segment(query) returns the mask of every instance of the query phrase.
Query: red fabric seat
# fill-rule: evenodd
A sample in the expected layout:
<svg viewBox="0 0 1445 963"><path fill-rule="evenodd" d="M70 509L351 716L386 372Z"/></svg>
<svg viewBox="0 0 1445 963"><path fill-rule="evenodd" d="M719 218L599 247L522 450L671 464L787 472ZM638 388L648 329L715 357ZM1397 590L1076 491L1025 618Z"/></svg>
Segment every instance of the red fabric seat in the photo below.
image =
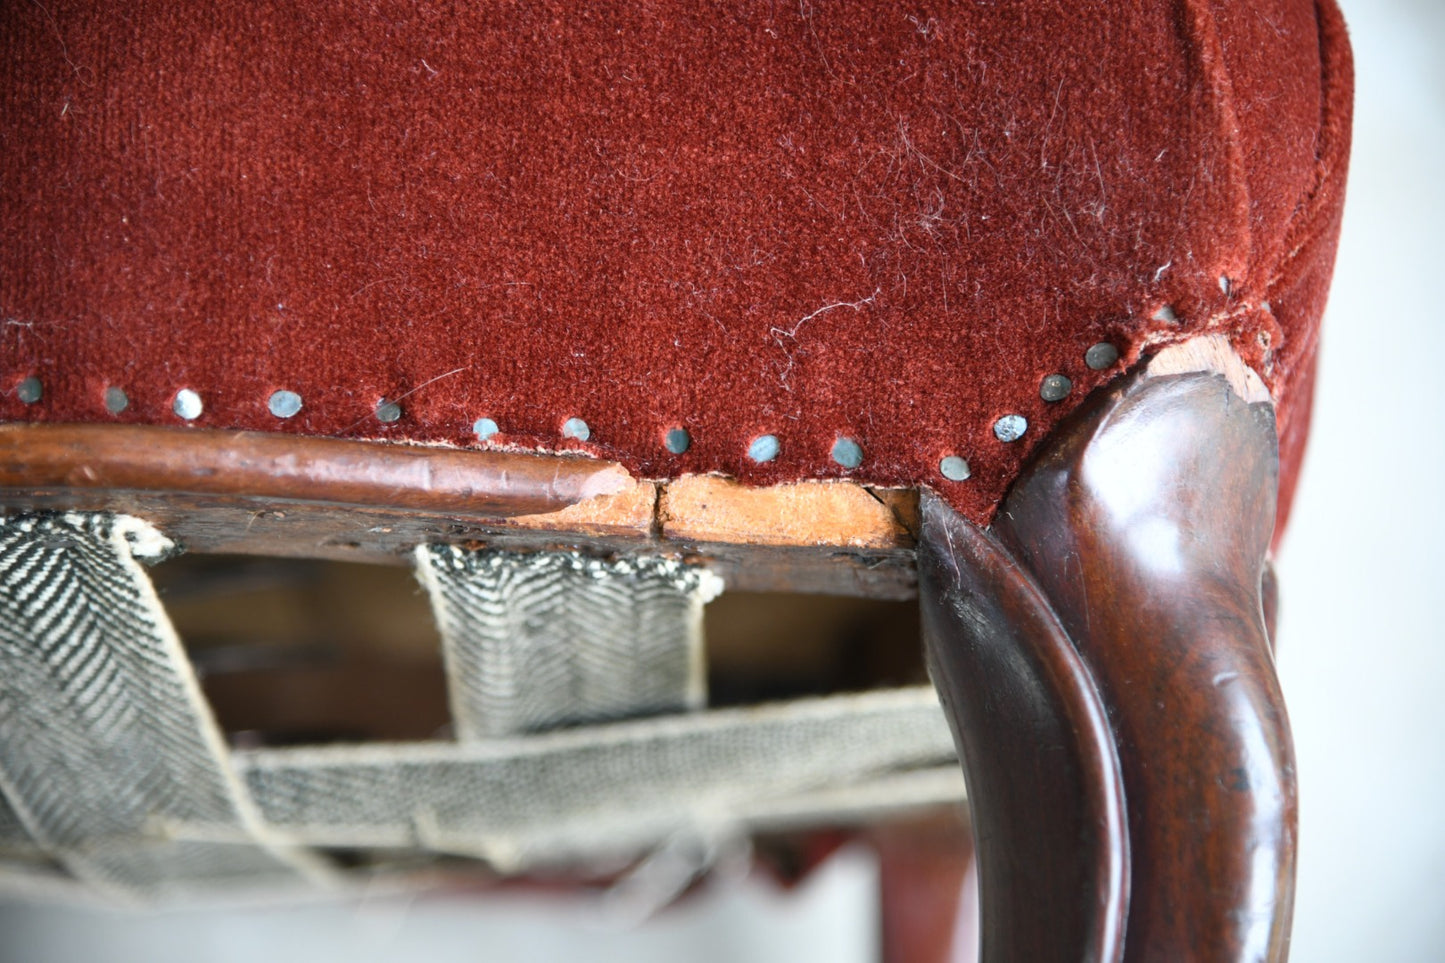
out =
<svg viewBox="0 0 1445 963"><path fill-rule="evenodd" d="M636 4L259 3L229 7L156 0L119 4L10 4L0 21L0 379L0 419L182 424L172 405L181 388L201 396L200 426L479 446L588 450L651 478L717 471L759 483L841 475L883 485L933 485L972 520L986 522L1033 445L1081 399L1152 345L1218 330L1258 369L1278 399L1287 501L1306 430L1316 337L1339 228L1352 84L1344 28L1331 0L940 4L923 14L880 3L742 4L724 15L672 1ZM992 427L1006 413L1028 419L1021 441L1000 442ZM266 400L281 388L303 399L294 418L273 416ZM1100 341L1118 347L1120 362L1095 371L1084 354ZM1039 383L1053 373L1072 379L1064 401L1044 402ZM945 481L939 459L957 453L971 464L970 479ZM750 442L766 433L780 441L776 459L750 460ZM831 458L840 436L862 446L856 469ZM381 400L400 400L401 418L383 423L373 415ZM676 426L691 434L685 454L663 445ZM562 436L569 418L587 422L588 441ZM484 443L471 430L485 416L501 429ZM107 387L127 393L123 412L106 409Z"/></svg>

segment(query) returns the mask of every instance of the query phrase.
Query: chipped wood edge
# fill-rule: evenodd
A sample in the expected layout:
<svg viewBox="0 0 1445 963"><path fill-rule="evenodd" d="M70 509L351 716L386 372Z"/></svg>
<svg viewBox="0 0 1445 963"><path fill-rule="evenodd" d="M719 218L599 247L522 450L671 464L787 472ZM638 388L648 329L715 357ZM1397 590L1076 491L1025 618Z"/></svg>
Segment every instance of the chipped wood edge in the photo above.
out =
<svg viewBox="0 0 1445 963"><path fill-rule="evenodd" d="M860 549L912 548L917 527L917 492L901 490L878 491L852 482L807 481L754 489L732 480L714 476L688 476L661 486L657 516L660 533L664 540L785 546L835 546Z"/></svg>
<svg viewBox="0 0 1445 963"><path fill-rule="evenodd" d="M555 455L443 449L292 436L115 425L0 425L0 504L22 503L25 489L118 489L135 493L249 494L298 502L437 513L463 519L486 519L486 528L505 533L632 539L653 543L662 551L701 544L829 549L858 552L913 550L919 528L918 489L878 489L855 481L808 480L757 489L717 475L691 475L664 482L634 478L618 463ZM1247 403L1272 402L1263 380L1239 358L1224 335L1210 334L1163 347L1142 365L1147 379L1203 371L1219 373ZM37 462L35 440L46 438L50 454ZM333 497L338 482L350 485L347 497ZM264 482L254 493L242 489ZM155 453L169 450L169 462Z"/></svg>
<svg viewBox="0 0 1445 963"><path fill-rule="evenodd" d="M1248 403L1273 403L1272 396L1260 376L1242 360L1224 335L1213 334L1202 336L1164 347L1146 361L1143 369L1145 378L1152 378L1203 372L1219 374L1225 378L1237 395Z"/></svg>

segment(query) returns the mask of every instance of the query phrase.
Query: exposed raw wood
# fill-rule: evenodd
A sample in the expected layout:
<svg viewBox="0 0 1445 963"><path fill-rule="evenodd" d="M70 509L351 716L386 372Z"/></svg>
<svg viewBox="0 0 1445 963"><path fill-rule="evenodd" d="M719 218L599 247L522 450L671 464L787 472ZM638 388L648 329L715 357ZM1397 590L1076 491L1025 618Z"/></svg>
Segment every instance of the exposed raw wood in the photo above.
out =
<svg viewBox="0 0 1445 963"><path fill-rule="evenodd" d="M707 542L887 549L912 547L917 526L917 501L914 492L875 491L855 484L815 481L753 489L731 480L712 476L689 476L665 485L658 510L662 534L668 539Z"/></svg>
<svg viewBox="0 0 1445 963"><path fill-rule="evenodd" d="M653 531L659 486L653 483L629 479L627 486L614 493L596 496L548 513L518 516L507 519L506 527L539 532L564 532L582 535L650 537Z"/></svg>
<svg viewBox="0 0 1445 963"><path fill-rule="evenodd" d="M1145 363L1143 379L1194 373L1209 373L1223 376L1237 395L1248 403L1272 403L1270 393L1260 377L1239 358L1223 335L1207 335L1163 348Z"/></svg>
<svg viewBox="0 0 1445 963"><path fill-rule="evenodd" d="M136 426L0 425L0 507L36 510L111 510L148 519L192 552L268 555L403 564L418 544L438 541L489 544L523 550L573 548L591 552L672 554L708 562L732 589L908 598L915 592L912 533L918 524L915 493L871 490L852 483L812 483L753 490L716 477L685 478L665 486L630 478L618 465L574 457L452 450L274 435Z"/></svg>

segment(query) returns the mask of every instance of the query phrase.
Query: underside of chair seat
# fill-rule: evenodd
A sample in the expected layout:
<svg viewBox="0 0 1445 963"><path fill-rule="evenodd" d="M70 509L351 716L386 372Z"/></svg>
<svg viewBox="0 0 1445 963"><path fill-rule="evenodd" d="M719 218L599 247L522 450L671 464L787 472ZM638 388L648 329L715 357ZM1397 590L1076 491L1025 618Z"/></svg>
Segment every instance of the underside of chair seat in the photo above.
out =
<svg viewBox="0 0 1445 963"><path fill-rule="evenodd" d="M1271 388L1279 409L1286 502L1307 426L1316 330L1334 257L1347 153L1351 76L1344 29L1331 0L944 3L907 10L886 3L744 3L723 14L672 1L632 4L255 3L230 7L152 0L117 5L61 1L7 6L0 35L0 420L177 424L465 446L590 452L652 479L715 471L755 483L844 476L879 485L930 485L975 522L987 522L1033 446L1088 393L1158 344L1222 332ZM1000 441L994 424L1011 413L1028 420L1020 440ZM267 404L279 389L299 395L299 412L280 418ZM1060 401L1044 401L1040 383L1058 373L1072 384ZM199 396L199 416L183 420L174 401L183 388ZM941 459L966 458L967 479L944 478ZM1086 351L1112 344L1119 360L1091 367ZM748 457L762 435L779 442L771 461ZM856 441L862 461L834 458L840 437ZM664 444L677 427L689 433L685 452ZM382 402L398 402L395 421L375 417Z"/></svg>

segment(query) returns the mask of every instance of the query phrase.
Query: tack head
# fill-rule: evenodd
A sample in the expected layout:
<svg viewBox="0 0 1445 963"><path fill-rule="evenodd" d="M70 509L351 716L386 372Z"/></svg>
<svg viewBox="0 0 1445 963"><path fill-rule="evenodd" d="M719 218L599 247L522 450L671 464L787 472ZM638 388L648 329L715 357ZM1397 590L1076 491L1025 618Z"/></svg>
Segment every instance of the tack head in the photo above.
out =
<svg viewBox="0 0 1445 963"><path fill-rule="evenodd" d="M40 401L43 396L43 387L39 377L31 376L21 381L16 390L17 397L25 404L34 404Z"/></svg>
<svg viewBox="0 0 1445 963"><path fill-rule="evenodd" d="M673 454L683 454L690 448L691 442L690 433L685 429L678 426L667 431L664 440L664 447Z"/></svg>
<svg viewBox="0 0 1445 963"><path fill-rule="evenodd" d="M969 464L963 457L956 455L950 455L940 460L939 470L945 479L952 481L965 481L971 476L971 470Z"/></svg>
<svg viewBox="0 0 1445 963"><path fill-rule="evenodd" d="M831 452L832 459L843 468L854 469L861 465L863 458L863 450L858 442L850 438L843 437L836 440Z"/></svg>
<svg viewBox="0 0 1445 963"><path fill-rule="evenodd" d="M780 442L776 436L769 434L765 434L754 439L751 443L748 450L748 457L754 461L760 463L771 462L780 452Z"/></svg>
<svg viewBox="0 0 1445 963"><path fill-rule="evenodd" d="M473 425L473 433L481 440L486 440L499 432L499 425L491 418L484 417L476 420Z"/></svg>
<svg viewBox="0 0 1445 963"><path fill-rule="evenodd" d="M1028 426L1027 420L1024 416L1016 414L1009 414L998 419L993 426L993 432L998 440L1006 443L1016 441L1024 435Z"/></svg>
<svg viewBox="0 0 1445 963"><path fill-rule="evenodd" d="M398 421L402 416L402 408L398 402L382 400L377 406L375 410L375 416L378 421L385 423L392 423Z"/></svg>
<svg viewBox="0 0 1445 963"><path fill-rule="evenodd" d="M124 390L115 386L109 386L104 393L104 404L108 412L112 414L118 414L126 410L129 406L129 398Z"/></svg>
<svg viewBox="0 0 1445 963"><path fill-rule="evenodd" d="M1050 374L1043 379L1040 386L1040 396L1044 401L1052 403L1060 401L1067 397L1072 389L1072 382L1068 377L1061 374Z"/></svg>
<svg viewBox="0 0 1445 963"><path fill-rule="evenodd" d="M588 441L591 433L588 424L582 418L572 417L565 422L562 429L562 434L566 437L573 438L579 441Z"/></svg>
<svg viewBox="0 0 1445 963"><path fill-rule="evenodd" d="M298 414L302 407L302 399L298 393L283 389L274 392L268 400L268 410L276 417L286 419Z"/></svg>
<svg viewBox="0 0 1445 963"><path fill-rule="evenodd" d="M1085 362L1090 369L1097 370L1103 370L1118 362L1119 354L1117 348L1108 342L1101 342L1090 347L1085 354Z"/></svg>
<svg viewBox="0 0 1445 963"><path fill-rule="evenodd" d="M177 392L173 401L173 410L175 414L185 420L194 420L200 416L203 410L202 400L197 392L186 387Z"/></svg>

